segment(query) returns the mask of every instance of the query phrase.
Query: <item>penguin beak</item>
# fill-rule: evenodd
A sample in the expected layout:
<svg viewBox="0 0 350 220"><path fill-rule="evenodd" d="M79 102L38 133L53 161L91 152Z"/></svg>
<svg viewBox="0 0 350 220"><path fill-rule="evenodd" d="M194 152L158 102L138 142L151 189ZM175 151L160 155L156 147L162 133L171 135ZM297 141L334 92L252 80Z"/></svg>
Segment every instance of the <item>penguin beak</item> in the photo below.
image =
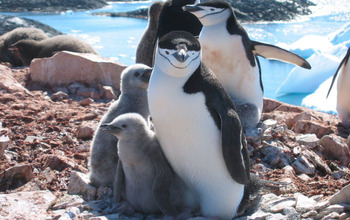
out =
<svg viewBox="0 0 350 220"><path fill-rule="evenodd" d="M141 79L143 82L148 83L150 79L151 75L153 69L151 68L149 69L148 69L142 74Z"/></svg>
<svg viewBox="0 0 350 220"><path fill-rule="evenodd" d="M105 132L113 134L117 134L121 132L123 130L119 127L108 124L103 124L101 125L100 126L101 130Z"/></svg>
<svg viewBox="0 0 350 220"><path fill-rule="evenodd" d="M186 50L182 48L183 49L181 49L176 52L172 54L178 61L183 63L184 62L189 58L189 56L186 51Z"/></svg>
<svg viewBox="0 0 350 220"><path fill-rule="evenodd" d="M187 6L183 6L182 9L185 11L192 13L199 11L203 10L202 9L201 7L194 5L185 5Z"/></svg>

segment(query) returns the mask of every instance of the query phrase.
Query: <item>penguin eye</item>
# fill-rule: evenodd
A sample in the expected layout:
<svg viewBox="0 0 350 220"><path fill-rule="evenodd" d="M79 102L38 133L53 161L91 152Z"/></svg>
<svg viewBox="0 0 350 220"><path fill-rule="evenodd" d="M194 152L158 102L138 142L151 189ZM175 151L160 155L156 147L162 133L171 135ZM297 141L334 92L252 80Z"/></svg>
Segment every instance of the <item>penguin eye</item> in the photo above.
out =
<svg viewBox="0 0 350 220"><path fill-rule="evenodd" d="M128 126L126 124L122 124L122 128L126 128Z"/></svg>
<svg viewBox="0 0 350 220"><path fill-rule="evenodd" d="M209 10L213 11L216 9L212 8Z"/></svg>
<svg viewBox="0 0 350 220"><path fill-rule="evenodd" d="M133 75L136 77L140 76L140 74L141 73L137 72Z"/></svg>
<svg viewBox="0 0 350 220"><path fill-rule="evenodd" d="M166 54L169 55L169 51L165 51Z"/></svg>

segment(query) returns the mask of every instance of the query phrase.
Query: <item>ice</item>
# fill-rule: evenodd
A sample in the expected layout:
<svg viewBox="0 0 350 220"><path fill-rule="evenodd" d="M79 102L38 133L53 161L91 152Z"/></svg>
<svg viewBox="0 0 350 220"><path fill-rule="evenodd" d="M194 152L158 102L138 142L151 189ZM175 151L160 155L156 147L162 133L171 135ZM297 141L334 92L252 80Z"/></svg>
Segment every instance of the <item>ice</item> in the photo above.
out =
<svg viewBox="0 0 350 220"><path fill-rule="evenodd" d="M299 67L295 67L289 74L285 81L282 84L277 91L277 95L282 95L292 93L312 93L327 79L334 74L341 60L338 58L330 54L320 53L322 54L315 53L307 60L313 68L311 70L305 69Z"/></svg>
<svg viewBox="0 0 350 220"><path fill-rule="evenodd" d="M313 93L304 98L302 102L302 106L303 106L317 110L330 113L333 114L337 114L336 109L336 104L337 88L336 90L337 81L335 81L332 89L327 99L326 97L328 92L332 81L333 76L329 78L319 86L319 88Z"/></svg>

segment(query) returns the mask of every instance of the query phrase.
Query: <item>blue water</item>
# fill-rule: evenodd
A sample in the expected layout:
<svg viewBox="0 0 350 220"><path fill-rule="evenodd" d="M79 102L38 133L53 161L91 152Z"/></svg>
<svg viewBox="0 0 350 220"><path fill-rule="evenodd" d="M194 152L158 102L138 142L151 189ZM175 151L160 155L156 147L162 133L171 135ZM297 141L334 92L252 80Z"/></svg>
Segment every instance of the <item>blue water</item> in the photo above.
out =
<svg viewBox="0 0 350 220"><path fill-rule="evenodd" d="M110 57L124 64L129 65L135 63L135 51L139 40L147 24L147 20L139 19L98 16L92 16L91 13L104 11L115 12L129 11L149 6L151 1L144 2L110 3L107 7L96 10L77 12L68 11L60 14L28 13L1 13L4 14L28 18L39 21L52 27L64 33L72 35L83 39L90 43L99 52L101 56ZM349 21L349 12L342 12L316 16L308 16L298 21L288 22L258 23L247 23L243 24L247 31L251 39L277 45L283 43L290 44L307 35L326 35L337 30ZM295 66L275 61L268 61L261 59L261 63L265 97L277 99L292 104L300 105L302 99L308 94L296 94L280 97L276 97L275 93L277 89L294 67Z"/></svg>

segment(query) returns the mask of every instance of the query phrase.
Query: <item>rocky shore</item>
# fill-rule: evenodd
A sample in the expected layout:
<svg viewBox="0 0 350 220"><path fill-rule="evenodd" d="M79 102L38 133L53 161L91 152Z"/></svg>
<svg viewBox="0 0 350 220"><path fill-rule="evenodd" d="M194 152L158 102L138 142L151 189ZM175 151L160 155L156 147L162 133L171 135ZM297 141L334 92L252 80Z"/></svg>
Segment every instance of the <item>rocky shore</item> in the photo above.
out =
<svg viewBox="0 0 350 220"><path fill-rule="evenodd" d="M48 12L55 13L70 10L76 11L81 10L87 10L99 8L106 6L107 4L105 0L59 0L61 1L53 0L44 0L46 1L38 0L15 0L17 1L9 0L2 0L0 3L0 11L5 12L23 12L27 11L34 12Z"/></svg>
<svg viewBox="0 0 350 220"><path fill-rule="evenodd" d="M95 71L105 69L109 65L113 65L113 69L120 68L113 74L116 78L126 66L113 62L72 53L65 62L56 58L39 59L28 68L13 69L0 65L0 218L17 219L132 219L159 219L159 215L145 215L138 213L131 216L125 216L112 212L113 203L111 197L111 190L107 188L97 189L89 185L86 177L90 143L95 129L101 117L106 111L112 100L118 96L117 85L107 85L104 79L112 77L106 73L97 73L95 78L80 80L85 71L76 71L71 78L67 79L66 72L75 65L82 66L100 66ZM245 214L237 219L244 219L350 219L350 128L340 123L336 116L284 103L265 98L263 118L259 128L247 133L248 148L251 160L251 171L261 179L281 182L286 184L264 188L257 197L252 197ZM44 66L47 61L56 71L40 68ZM71 62L65 69L58 66L66 62ZM24 205L17 207L19 202Z"/></svg>
<svg viewBox="0 0 350 220"><path fill-rule="evenodd" d="M298 16L307 15L311 13L308 7L314 5L311 1L305 0L284 1L270 0L259 1L257 0L242 0L238 1L234 0L225 0L230 3L234 9L236 15L241 22L273 21L286 21L294 19ZM138 9L138 10L127 12L104 12L94 13L94 15L99 15L115 17L128 17L146 19L147 17L147 9ZM209 1L207 0L203 0L202 2Z"/></svg>

